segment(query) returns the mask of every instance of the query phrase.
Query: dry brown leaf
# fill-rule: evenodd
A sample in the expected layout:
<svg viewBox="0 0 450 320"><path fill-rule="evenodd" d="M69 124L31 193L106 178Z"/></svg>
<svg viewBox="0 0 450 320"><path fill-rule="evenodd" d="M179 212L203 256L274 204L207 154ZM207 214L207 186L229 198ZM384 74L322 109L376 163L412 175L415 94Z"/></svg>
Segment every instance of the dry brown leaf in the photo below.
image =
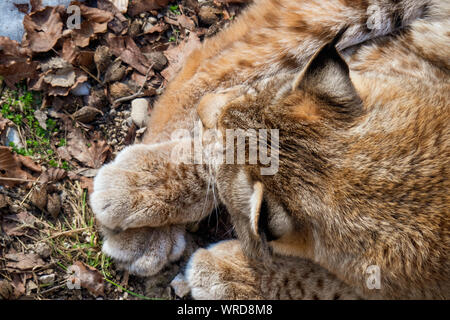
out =
<svg viewBox="0 0 450 320"><path fill-rule="evenodd" d="M53 218L57 218L60 212L61 208L61 198L59 194L55 193L48 195L47 207L47 211Z"/></svg>
<svg viewBox="0 0 450 320"><path fill-rule="evenodd" d="M112 63L107 69L104 78L104 82L106 83L120 81L125 76L127 67L123 66L122 67L122 63L120 59L118 59Z"/></svg>
<svg viewBox="0 0 450 320"><path fill-rule="evenodd" d="M67 176L67 172L64 169L51 167L45 172L44 172L39 181L43 183L54 182L56 182L66 177ZM61 147L57 149L64 148L65 147Z"/></svg>
<svg viewBox="0 0 450 320"><path fill-rule="evenodd" d="M84 262L76 261L73 265L69 266L68 270L73 273L73 277L75 281L79 280L79 284L86 289L95 296L104 295L104 281L103 277L100 272L96 269L85 264Z"/></svg>
<svg viewBox="0 0 450 320"><path fill-rule="evenodd" d="M11 187L24 182L21 180L33 179L28 173L21 169L21 164L19 160L15 157L9 147L0 146L0 185L7 186ZM1 179L5 177L7 179Z"/></svg>
<svg viewBox="0 0 450 320"><path fill-rule="evenodd" d="M15 299L16 299L25 294L25 284L24 286L25 279L25 275L23 274L12 273L12 280L13 280L11 284L13 286L14 290L14 295Z"/></svg>
<svg viewBox="0 0 450 320"><path fill-rule="evenodd" d="M86 74L78 69L76 69L64 59L59 57L54 57L41 64L41 68L42 72L38 80L29 86L33 90L47 91L47 94L51 96L67 96L71 90L75 88L80 84L89 80Z"/></svg>
<svg viewBox="0 0 450 320"><path fill-rule="evenodd" d="M6 280L0 280L0 298L2 298L6 300L12 299L14 294L14 289L10 282Z"/></svg>
<svg viewBox="0 0 450 320"><path fill-rule="evenodd" d="M88 123L94 120L96 116L100 115L98 114L104 114L100 110L94 107L86 106L84 106L72 115L74 119L83 123Z"/></svg>
<svg viewBox="0 0 450 320"><path fill-rule="evenodd" d="M32 78L36 77L36 71L38 63L30 60L28 56L32 54L28 49L21 48L19 43L6 37L0 36L0 73L4 78L8 86L15 89L15 83L27 78Z"/></svg>
<svg viewBox="0 0 450 320"><path fill-rule="evenodd" d="M161 8L167 6L170 1L171 0L135 0L130 3L130 4L128 8L128 13L132 16L134 16L140 14L140 13Z"/></svg>
<svg viewBox="0 0 450 320"><path fill-rule="evenodd" d="M107 46L102 45L97 47L94 56L94 61L96 65L97 69L99 73L103 73L108 67L111 64L112 60L112 56L110 48Z"/></svg>
<svg viewBox="0 0 450 320"><path fill-rule="evenodd" d="M102 9L87 6L78 2L74 3L80 7L81 14L84 19L91 21L95 23L106 23L112 20L114 16L113 13L110 12L106 10L100 10Z"/></svg>
<svg viewBox="0 0 450 320"><path fill-rule="evenodd" d="M31 12L33 12L41 9L42 7L42 0L30 0L31 8Z"/></svg>
<svg viewBox="0 0 450 320"><path fill-rule="evenodd" d="M88 20L84 20L81 24L80 29L74 29L72 33L72 39L75 45L82 48L88 46L90 42L98 33L102 33L106 32L107 28L107 22L103 23L94 23Z"/></svg>
<svg viewBox="0 0 450 320"><path fill-rule="evenodd" d="M141 73L146 74L150 64L147 58L143 54L132 38L128 36L115 36L111 34L108 34L107 39L108 44L112 53L126 63Z"/></svg>
<svg viewBox="0 0 450 320"><path fill-rule="evenodd" d="M0 113L0 135L4 130L13 125L13 122L11 120L4 118Z"/></svg>
<svg viewBox="0 0 450 320"><path fill-rule="evenodd" d="M59 157L63 160L69 161L71 160L71 156L69 152L67 147L65 146L61 147L58 147L56 151Z"/></svg>
<svg viewBox="0 0 450 320"><path fill-rule="evenodd" d="M34 206L35 206L41 210L45 210L46 209L48 196L47 185L43 184L42 185L38 185L33 188L30 195L30 200Z"/></svg>
<svg viewBox="0 0 450 320"><path fill-rule="evenodd" d="M118 82L114 82L116 83L112 83L109 88L109 94L112 99L115 100L119 98L127 96L133 94L133 93L129 86L124 83Z"/></svg>
<svg viewBox="0 0 450 320"><path fill-rule="evenodd" d="M166 23L159 23L144 31L144 34L161 33L170 28L169 27Z"/></svg>
<svg viewBox="0 0 450 320"><path fill-rule="evenodd" d="M68 38L64 40L62 50L62 58L69 63L76 66L82 66L88 69L93 69L94 51L82 50L75 45L72 39Z"/></svg>
<svg viewBox="0 0 450 320"><path fill-rule="evenodd" d="M189 30L192 31L195 29L195 24L193 20L185 15L179 15L177 18L177 24L181 27Z"/></svg>
<svg viewBox="0 0 450 320"><path fill-rule="evenodd" d="M7 221L7 218L9 217L5 217L5 218L1 225L3 231L6 235L11 236L21 236L27 233L27 229L22 227L22 225L15 222Z"/></svg>
<svg viewBox="0 0 450 320"><path fill-rule="evenodd" d="M7 235L12 236L22 236L28 232L28 227L32 227L37 220L34 216L24 211L23 211L16 214L6 215L3 220L2 225L2 229Z"/></svg>
<svg viewBox="0 0 450 320"><path fill-rule="evenodd" d="M80 185L82 189L87 189L89 196L93 191L94 189L93 184L93 179L88 177L81 176L80 179Z"/></svg>
<svg viewBox="0 0 450 320"><path fill-rule="evenodd" d="M182 67L186 59L194 50L200 46L200 41L198 37L195 33L190 33L189 37L183 41L180 45L172 47L165 51L164 53L167 58L169 62L169 66L160 73L166 80L170 81L173 77Z"/></svg>
<svg viewBox="0 0 450 320"><path fill-rule="evenodd" d="M61 37L62 35L63 24L59 13L60 7L46 7L46 8L33 12L25 16L23 23L26 32L24 36L24 40L22 44L24 47L28 47L34 52L46 52L52 49Z"/></svg>
<svg viewBox="0 0 450 320"><path fill-rule="evenodd" d="M18 10L19 12L27 14L30 8L29 9L29 4L27 3L22 4L18 4L14 3L14 5Z"/></svg>
<svg viewBox="0 0 450 320"><path fill-rule="evenodd" d="M84 164L92 168L99 168L104 162L108 156L110 152L110 148L108 144L104 140L94 139L88 143L87 139L83 135L80 129L75 128L69 132L67 142L68 146L68 150L73 157Z"/></svg>
<svg viewBox="0 0 450 320"><path fill-rule="evenodd" d="M127 28L129 24L128 20L117 8L113 3L108 0L97 0L97 5L99 9L107 11L113 14L114 16L113 20L111 20L108 24L108 28L114 32L116 34L120 34Z"/></svg>
<svg viewBox="0 0 450 320"><path fill-rule="evenodd" d="M5 255L6 260L7 258L6 266L7 268L14 269L22 271L31 270L34 268L45 266L45 262L36 254L32 253L10 253Z"/></svg>
<svg viewBox="0 0 450 320"><path fill-rule="evenodd" d="M36 163L29 157L28 156L16 155L17 158L23 166L33 171L38 173L42 172L42 167L38 164Z"/></svg>

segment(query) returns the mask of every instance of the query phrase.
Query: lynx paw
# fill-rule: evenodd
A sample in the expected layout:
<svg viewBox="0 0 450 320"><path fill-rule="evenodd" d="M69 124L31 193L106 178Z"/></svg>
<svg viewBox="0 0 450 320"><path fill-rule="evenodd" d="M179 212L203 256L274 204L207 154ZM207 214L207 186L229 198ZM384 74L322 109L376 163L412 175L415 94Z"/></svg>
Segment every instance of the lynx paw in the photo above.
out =
<svg viewBox="0 0 450 320"><path fill-rule="evenodd" d="M205 216L211 212L213 203L211 194L201 176L200 167L173 163L171 159L171 152L177 142L168 142L155 145L133 145L121 151L113 162L102 167L95 178L94 183L94 191L90 197L90 203L98 221L104 226L112 230L122 231L129 228L152 227L180 224L201 220Z"/></svg>
<svg viewBox="0 0 450 320"><path fill-rule="evenodd" d="M105 232L105 241L102 249L105 254L111 257L117 262L119 266L129 271L130 273L142 276L151 276L157 274L164 266L181 258L185 250L186 244L184 231L181 227L173 226L167 226L169 227L129 229L119 233Z"/></svg>
<svg viewBox="0 0 450 320"><path fill-rule="evenodd" d="M262 299L257 290L258 286L258 278L253 269L249 268L247 261L243 254L240 244L237 240L230 240L220 242L211 246L207 249L198 249L191 257L185 272L187 281L191 290L191 294L194 299L204 300L214 299L221 300L244 299Z"/></svg>

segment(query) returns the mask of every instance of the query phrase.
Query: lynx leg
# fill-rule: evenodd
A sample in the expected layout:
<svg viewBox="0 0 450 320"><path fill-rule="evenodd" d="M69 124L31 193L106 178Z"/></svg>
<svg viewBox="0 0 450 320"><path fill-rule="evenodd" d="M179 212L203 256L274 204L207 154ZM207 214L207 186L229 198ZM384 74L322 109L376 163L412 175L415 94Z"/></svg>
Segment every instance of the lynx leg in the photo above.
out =
<svg viewBox="0 0 450 320"><path fill-rule="evenodd" d="M191 293L194 299L220 299L224 300L239 299L320 299L324 300L339 299L362 299L359 295L351 288L324 269L307 260L283 257L274 257L273 262L264 266L260 264L252 263L243 253L239 241L235 240L230 240L218 243L206 249L199 249L192 255L186 270L186 278L191 289Z"/></svg>
<svg viewBox="0 0 450 320"><path fill-rule="evenodd" d="M113 162L102 167L94 180L94 191L90 198L90 203L98 221L104 226L112 230L125 230L129 228L138 228L146 226L155 227L199 221L211 212L213 201L212 196L213 192L207 188L212 188L207 171L202 165L197 165L177 163L173 159L172 150L177 147L177 142L168 142L155 145L134 145L123 150Z"/></svg>

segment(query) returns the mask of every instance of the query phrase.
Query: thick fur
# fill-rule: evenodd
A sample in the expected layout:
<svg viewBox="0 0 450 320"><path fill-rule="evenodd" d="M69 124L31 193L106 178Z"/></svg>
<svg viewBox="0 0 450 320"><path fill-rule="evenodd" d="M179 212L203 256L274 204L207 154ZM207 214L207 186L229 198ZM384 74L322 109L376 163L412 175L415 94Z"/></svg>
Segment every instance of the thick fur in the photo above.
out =
<svg viewBox="0 0 450 320"><path fill-rule="evenodd" d="M229 252L219 246L197 252L190 263L188 277L194 298L239 298L314 298L312 294L271 295L261 285L279 287L279 282L265 276L275 263L280 270L301 270L308 261L294 258L281 258L279 254L297 256L314 262L311 273L287 272L287 276L312 285L305 289L320 298L331 298L315 291L317 282L308 282L307 277L331 277L323 292L332 287L339 297L428 298L450 298L448 162L449 156L449 61L449 3L445 1L377 1L385 16L383 27L371 30L366 28L368 1L310 1L264 0L255 2L235 23L192 53L184 67L155 106L145 141L149 146L133 146L123 151L113 163L104 167L96 178L90 204L106 230L105 251L139 274L153 274L182 253L182 224L203 218L213 205L213 192L219 191L220 198L232 215L245 255L234 241ZM280 128L280 169L274 176L260 176L258 166L222 166L213 169L200 165L175 165L167 160L174 141L168 141L172 132L180 128L191 130L198 117L196 109L204 96L238 86L237 93L218 105L224 109L217 113L219 128ZM264 263L252 258L259 252L268 258L261 239L251 233L248 205L254 182L262 182L269 206L271 218L267 227L285 231L268 245L277 254ZM311 67L311 58L345 26L349 27L337 45L350 67L350 76L340 61L339 74L326 77L307 72L331 61L316 61ZM372 264L381 268L381 290L367 291L365 271ZM278 229L271 223L280 213L291 227ZM394 35L360 45L364 41L390 34L396 30ZM237 271L229 279L219 276L231 270ZM201 277L216 277L214 283ZM345 113L335 106L347 106ZM234 287L229 281L243 283ZM147 249L168 247L162 251Z"/></svg>

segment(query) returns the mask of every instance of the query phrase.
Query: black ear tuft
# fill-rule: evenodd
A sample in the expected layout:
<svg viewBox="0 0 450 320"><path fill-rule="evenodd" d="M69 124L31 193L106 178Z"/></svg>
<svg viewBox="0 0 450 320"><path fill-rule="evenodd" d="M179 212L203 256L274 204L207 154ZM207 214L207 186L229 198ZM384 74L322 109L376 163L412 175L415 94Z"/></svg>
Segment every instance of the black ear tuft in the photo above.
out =
<svg viewBox="0 0 450 320"><path fill-rule="evenodd" d="M336 49L336 45L339 41L347 28L343 28L333 40L322 47L311 59L307 65L294 82L293 90L304 90L313 95L319 99L324 101L326 105L334 106L342 108L339 112L353 108L361 108L361 101L351 81L348 66Z"/></svg>

